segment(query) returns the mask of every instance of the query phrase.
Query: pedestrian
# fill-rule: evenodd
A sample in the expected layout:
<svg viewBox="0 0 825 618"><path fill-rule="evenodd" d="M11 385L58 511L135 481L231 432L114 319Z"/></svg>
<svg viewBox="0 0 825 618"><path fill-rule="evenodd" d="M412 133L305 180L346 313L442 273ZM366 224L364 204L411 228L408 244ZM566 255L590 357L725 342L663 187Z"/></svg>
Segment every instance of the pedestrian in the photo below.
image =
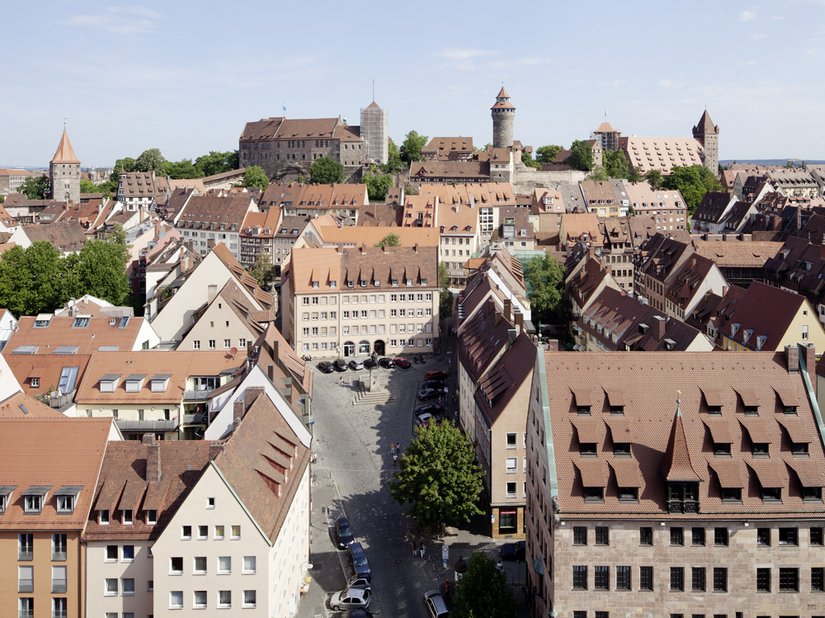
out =
<svg viewBox="0 0 825 618"><path fill-rule="evenodd" d="M344 377L342 376L340 376L339 379L339 384L342 384L343 386L344 381Z"/></svg>
<svg viewBox="0 0 825 618"><path fill-rule="evenodd" d="M423 541L422 541L419 546L420 556L423 559L425 556L425 547Z"/></svg>

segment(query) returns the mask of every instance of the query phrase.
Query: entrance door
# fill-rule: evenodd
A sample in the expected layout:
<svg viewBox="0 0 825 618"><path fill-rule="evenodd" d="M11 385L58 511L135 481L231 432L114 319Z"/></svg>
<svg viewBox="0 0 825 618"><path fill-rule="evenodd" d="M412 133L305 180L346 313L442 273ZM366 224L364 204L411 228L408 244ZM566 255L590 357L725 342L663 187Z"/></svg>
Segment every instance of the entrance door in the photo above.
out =
<svg viewBox="0 0 825 618"><path fill-rule="evenodd" d="M348 341L343 344L343 357L355 356L355 346L354 342Z"/></svg>
<svg viewBox="0 0 825 618"><path fill-rule="evenodd" d="M385 340L376 340L374 344L374 351L376 355L381 356L385 356Z"/></svg>

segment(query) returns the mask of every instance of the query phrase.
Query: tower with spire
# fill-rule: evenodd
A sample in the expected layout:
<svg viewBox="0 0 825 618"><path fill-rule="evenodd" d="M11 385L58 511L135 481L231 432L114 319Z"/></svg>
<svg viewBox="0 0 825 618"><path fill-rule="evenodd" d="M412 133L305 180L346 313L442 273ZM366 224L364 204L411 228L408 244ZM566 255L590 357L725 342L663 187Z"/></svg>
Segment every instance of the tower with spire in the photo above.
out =
<svg viewBox="0 0 825 618"><path fill-rule="evenodd" d="M692 128L693 137L703 146L704 153L703 158L704 166L716 177L719 173L718 167L719 163L718 144L719 127L713 123L707 110L705 109L697 125Z"/></svg>
<svg viewBox="0 0 825 618"><path fill-rule="evenodd" d="M366 142L367 158L375 163L386 164L388 160L388 145L387 122L386 111L379 106L374 99L367 107L360 110L360 135Z"/></svg>
<svg viewBox="0 0 825 618"><path fill-rule="evenodd" d="M511 148L513 145L513 128L516 108L510 101L510 96L502 85L496 98L496 102L491 108L491 112L493 123L493 147L498 148Z"/></svg>
<svg viewBox="0 0 825 618"><path fill-rule="evenodd" d="M62 201L80 204L80 162L70 142L65 125L64 130L56 151L50 163L49 176L52 199Z"/></svg>

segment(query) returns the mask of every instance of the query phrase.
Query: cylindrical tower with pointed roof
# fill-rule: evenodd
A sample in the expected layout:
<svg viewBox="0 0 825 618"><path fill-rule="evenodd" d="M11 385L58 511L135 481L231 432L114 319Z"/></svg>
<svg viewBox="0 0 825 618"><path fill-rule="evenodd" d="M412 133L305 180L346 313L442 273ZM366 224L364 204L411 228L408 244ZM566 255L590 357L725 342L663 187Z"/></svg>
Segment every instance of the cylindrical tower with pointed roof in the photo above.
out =
<svg viewBox="0 0 825 618"><path fill-rule="evenodd" d="M80 167L81 163L74 151L70 141L65 126L62 136L56 151L50 163L49 176L52 199L80 204Z"/></svg>
<svg viewBox="0 0 825 618"><path fill-rule="evenodd" d="M499 148L502 147L509 148L513 146L513 128L516 108L510 101L510 97L503 85L496 98L496 102L491 108L491 112L493 123L493 147Z"/></svg>

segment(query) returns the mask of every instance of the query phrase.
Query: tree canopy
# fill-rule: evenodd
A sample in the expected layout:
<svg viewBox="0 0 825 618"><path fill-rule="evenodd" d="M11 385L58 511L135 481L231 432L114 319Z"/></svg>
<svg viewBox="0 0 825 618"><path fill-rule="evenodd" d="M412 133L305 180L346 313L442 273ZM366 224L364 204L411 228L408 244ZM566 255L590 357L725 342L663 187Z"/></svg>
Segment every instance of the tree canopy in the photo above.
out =
<svg viewBox="0 0 825 618"><path fill-rule="evenodd" d="M575 140L571 146L570 164L574 169L582 171L588 171L592 170L594 164L593 157L592 146L585 141Z"/></svg>
<svg viewBox="0 0 825 618"><path fill-rule="evenodd" d="M533 316L533 320L546 324L563 322L564 316L564 271L563 266L549 255L545 254L527 260L524 265L524 272Z"/></svg>
<svg viewBox="0 0 825 618"><path fill-rule="evenodd" d="M693 165L691 166L677 166L672 168L670 174L662 180L662 187L668 189L676 189L680 191L687 206L689 215L692 215L706 193L710 191L721 191L722 187L717 179L708 169L701 165Z"/></svg>
<svg viewBox="0 0 825 618"><path fill-rule="evenodd" d="M397 234L391 233L383 237L376 245L378 247L397 247L401 245L400 240Z"/></svg>
<svg viewBox="0 0 825 618"><path fill-rule="evenodd" d="M256 257L253 265L249 271L249 274L256 279L260 287L264 288L275 279L275 269L272 263L271 256L267 253L259 253Z"/></svg>
<svg viewBox="0 0 825 618"><path fill-rule="evenodd" d="M556 157L563 149L560 145L545 145L536 149L536 154L535 159L540 163L552 163Z"/></svg>
<svg viewBox="0 0 825 618"><path fill-rule="evenodd" d="M471 555L467 563L467 571L456 585L453 610L450 615L459 618L479 618L488 616L498 618L511 618L515 616L515 610L511 591L507 584L504 573L497 568L496 561L486 553L477 552Z"/></svg>
<svg viewBox="0 0 825 618"><path fill-rule="evenodd" d="M533 159L528 152L522 152L521 158L522 162L525 166L530 167L537 169L541 169L541 163Z"/></svg>
<svg viewBox="0 0 825 618"><path fill-rule="evenodd" d="M653 190L657 190L661 188L663 183L663 176L660 170L655 169L651 169L645 174L644 179L648 182L650 186Z"/></svg>
<svg viewBox="0 0 825 618"><path fill-rule="evenodd" d="M630 166L626 156L622 150L605 150L603 153L603 165L605 172L609 178L623 179L627 179L630 174Z"/></svg>
<svg viewBox="0 0 825 618"><path fill-rule="evenodd" d="M44 175L40 176L28 176L21 185L18 191L23 194L29 199L46 199L49 192L49 180L47 176Z"/></svg>
<svg viewBox="0 0 825 618"><path fill-rule="evenodd" d="M167 162L158 148L149 148L140 154L135 161L133 171L146 172L154 171L157 174L164 174Z"/></svg>
<svg viewBox="0 0 825 618"><path fill-rule="evenodd" d="M400 148L400 160L408 164L414 161L419 161L423 159L422 151L428 141L428 136L420 135L414 130L408 132Z"/></svg>
<svg viewBox="0 0 825 618"><path fill-rule="evenodd" d="M259 166L251 166L246 168L243 178L243 186L247 188L257 188L264 191L269 184L269 178L265 170Z"/></svg>
<svg viewBox="0 0 825 618"><path fill-rule="evenodd" d="M314 184L326 184L339 183L344 180L344 166L339 162L327 157L320 157L313 162L310 168L310 182Z"/></svg>
<svg viewBox="0 0 825 618"><path fill-rule="evenodd" d="M415 437L399 460L400 468L389 488L393 498L401 504L411 503L410 513L421 527L437 528L445 524L453 524L468 521L474 515L483 513L476 505L483 487L481 470L476 462L473 446L464 434L451 422L444 421L417 428Z"/></svg>
<svg viewBox="0 0 825 618"><path fill-rule="evenodd" d="M233 170L239 167L238 151L211 151L206 155L199 156L193 161L189 159L182 159L178 161L167 161L158 148L151 148L146 150L136 159L129 157L120 158L115 163L110 180L116 186L121 172L144 171L154 171L159 176L167 176L174 179L199 178ZM99 190L102 185L98 185Z"/></svg>
<svg viewBox="0 0 825 618"><path fill-rule="evenodd" d="M386 197L389 190L393 185L393 176L387 173L379 173L369 172L363 175L363 180L366 185L369 199L375 201L383 201Z"/></svg>
<svg viewBox="0 0 825 618"><path fill-rule="evenodd" d="M385 173L393 174L402 170L404 166L400 154L399 147L395 144L393 140L389 139L388 142L388 162L382 166Z"/></svg>
<svg viewBox="0 0 825 618"><path fill-rule="evenodd" d="M195 168L204 176L209 176L230 171L239 168L239 156L238 151L210 151L207 155L203 155L196 158L194 164Z"/></svg>

